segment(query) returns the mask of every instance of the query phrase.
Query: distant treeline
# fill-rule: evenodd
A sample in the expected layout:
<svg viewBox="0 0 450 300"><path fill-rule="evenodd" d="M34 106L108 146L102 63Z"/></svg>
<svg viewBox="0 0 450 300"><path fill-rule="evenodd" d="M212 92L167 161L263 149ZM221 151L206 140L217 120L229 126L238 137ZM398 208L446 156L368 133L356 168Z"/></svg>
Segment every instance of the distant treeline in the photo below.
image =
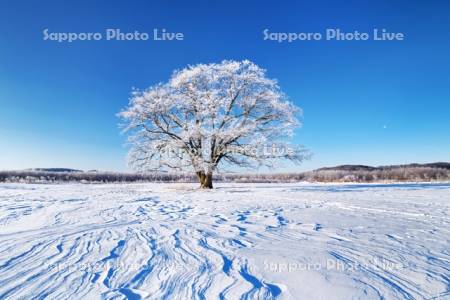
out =
<svg viewBox="0 0 450 300"><path fill-rule="evenodd" d="M239 174L220 174L215 176L214 180L222 182L245 182L249 183L292 182L304 181L311 182L370 182L391 181L395 182L428 181L450 181L450 163L435 163L422 165L418 164L376 167L353 165L348 165L329 168L324 168L312 171L299 173L269 173L259 174L255 173ZM16 171L0 171L0 182L48 183L71 182L91 183L138 182L197 182L198 180L194 174L174 173L162 173L158 172L145 174L135 173L104 172L92 171L85 172L77 170L65 169L62 168L58 169L35 169Z"/></svg>

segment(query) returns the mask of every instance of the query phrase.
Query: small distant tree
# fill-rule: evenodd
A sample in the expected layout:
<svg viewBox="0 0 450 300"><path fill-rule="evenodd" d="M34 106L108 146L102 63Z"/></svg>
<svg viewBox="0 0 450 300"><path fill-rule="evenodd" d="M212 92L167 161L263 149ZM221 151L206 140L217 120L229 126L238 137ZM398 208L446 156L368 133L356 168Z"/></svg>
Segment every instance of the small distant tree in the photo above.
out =
<svg viewBox="0 0 450 300"><path fill-rule="evenodd" d="M244 61L226 61L216 64L199 64L174 72L168 83L161 83L142 91L133 90L128 107L118 114L125 121L124 128L130 135L131 149L129 155L129 164L137 170L168 170L195 171L202 188L212 188L212 175L220 168L232 166L246 167L273 166L282 158L298 163L304 159L306 153L303 148L290 146L287 142L300 122L296 117L300 110L285 98L275 80L267 78L265 71L250 61Z"/></svg>

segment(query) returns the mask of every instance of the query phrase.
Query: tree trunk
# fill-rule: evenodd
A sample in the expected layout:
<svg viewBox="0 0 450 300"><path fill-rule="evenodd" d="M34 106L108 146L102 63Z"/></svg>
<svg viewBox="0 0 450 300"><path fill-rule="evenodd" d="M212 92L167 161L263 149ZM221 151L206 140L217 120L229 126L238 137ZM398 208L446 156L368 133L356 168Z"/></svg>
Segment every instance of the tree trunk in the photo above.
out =
<svg viewBox="0 0 450 300"><path fill-rule="evenodd" d="M212 173L206 173L202 171L200 171L196 173L200 183L200 187L206 189L211 189L213 188L212 181Z"/></svg>

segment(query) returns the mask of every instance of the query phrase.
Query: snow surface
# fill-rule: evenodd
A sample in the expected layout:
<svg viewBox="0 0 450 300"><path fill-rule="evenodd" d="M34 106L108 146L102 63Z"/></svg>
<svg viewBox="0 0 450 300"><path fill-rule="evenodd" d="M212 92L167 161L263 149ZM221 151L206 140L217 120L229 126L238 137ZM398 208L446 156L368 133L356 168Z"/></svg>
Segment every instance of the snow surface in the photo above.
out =
<svg viewBox="0 0 450 300"><path fill-rule="evenodd" d="M0 299L32 298L67 299L141 299L241 299L450 299L450 184L343 185L298 184L218 184L214 191L202 191L189 184L116 184L94 185L72 184L50 185L0 184Z"/></svg>

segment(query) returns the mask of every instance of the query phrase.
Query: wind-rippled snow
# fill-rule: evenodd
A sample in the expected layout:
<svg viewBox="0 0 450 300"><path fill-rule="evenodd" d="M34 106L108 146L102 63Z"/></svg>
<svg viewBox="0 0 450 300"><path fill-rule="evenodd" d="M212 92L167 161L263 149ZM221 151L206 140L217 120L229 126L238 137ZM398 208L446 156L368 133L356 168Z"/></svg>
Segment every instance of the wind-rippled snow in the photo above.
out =
<svg viewBox="0 0 450 300"><path fill-rule="evenodd" d="M450 295L450 184L338 185L316 184L218 184L214 191L202 191L189 184L107 184L103 185L73 184L50 185L0 184L0 299L253 299L448 299Z"/></svg>

